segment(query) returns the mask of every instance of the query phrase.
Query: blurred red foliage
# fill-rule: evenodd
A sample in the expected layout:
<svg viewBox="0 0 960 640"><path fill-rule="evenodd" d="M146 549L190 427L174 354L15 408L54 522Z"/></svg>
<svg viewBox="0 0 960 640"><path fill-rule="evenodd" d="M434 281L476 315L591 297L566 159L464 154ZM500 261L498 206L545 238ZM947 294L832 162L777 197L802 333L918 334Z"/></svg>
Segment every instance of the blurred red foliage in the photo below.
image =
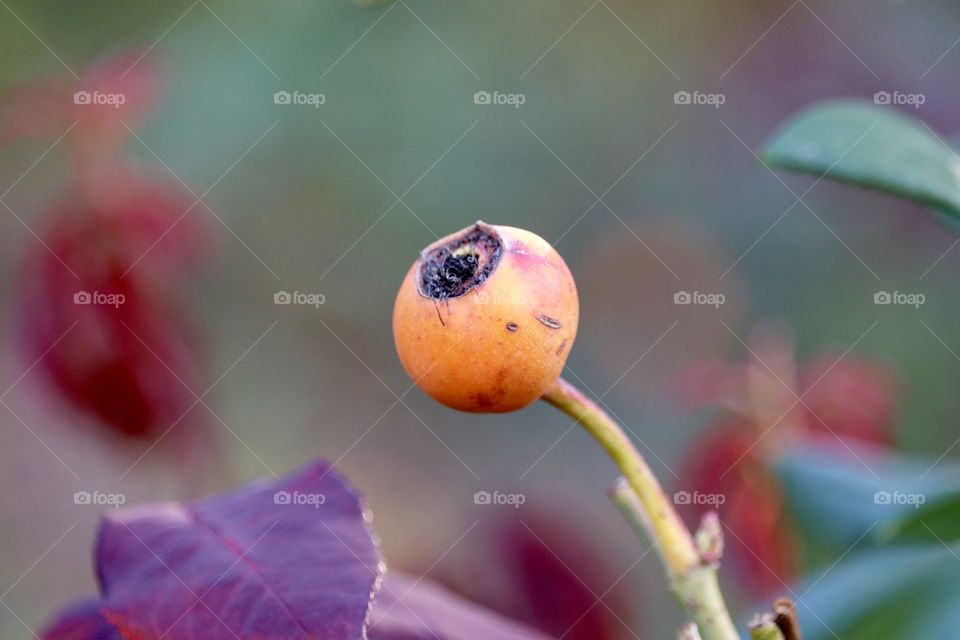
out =
<svg viewBox="0 0 960 640"><path fill-rule="evenodd" d="M859 442L893 446L898 381L884 363L857 356L827 350L796 367L791 342L783 333L763 328L754 333L748 346L752 357L746 362L700 361L677 374L670 384L688 407L720 409L687 453L681 470L682 490L699 497L681 508L692 524L710 505L717 508L728 531L728 555L744 575L746 583L757 597L770 594L797 576L800 548L779 483L769 466L776 456L798 440L813 439L836 446L841 451L852 451Z"/></svg>
<svg viewBox="0 0 960 640"><path fill-rule="evenodd" d="M185 187L141 169L122 147L132 133L128 126L144 115L157 93L155 70L132 54L121 54L92 65L77 82L59 77L31 84L7 99L5 129L8 136L47 135L70 128L63 142L70 150L72 178L46 213L37 239L23 259L20 312L23 342L56 393L73 406L123 437L156 438L181 422L195 402L202 376L196 335L181 302L186 278L208 250L209 238L195 218L187 215L196 204Z"/></svg>
<svg viewBox="0 0 960 640"><path fill-rule="evenodd" d="M523 622L548 634L566 640L613 640L631 635L629 624L636 613L636 598L629 598L615 560L597 539L554 512L525 512L522 520L508 519L499 520L487 537L490 547L477 551L459 574L447 577L456 590L510 617Z"/></svg>

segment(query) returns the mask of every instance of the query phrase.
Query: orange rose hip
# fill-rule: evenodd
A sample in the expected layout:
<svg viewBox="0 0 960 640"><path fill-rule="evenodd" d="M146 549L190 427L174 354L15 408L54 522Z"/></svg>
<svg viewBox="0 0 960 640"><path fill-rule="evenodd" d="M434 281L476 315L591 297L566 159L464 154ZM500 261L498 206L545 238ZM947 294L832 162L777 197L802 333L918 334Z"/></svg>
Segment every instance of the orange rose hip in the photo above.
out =
<svg viewBox="0 0 960 640"><path fill-rule="evenodd" d="M409 270L395 300L393 330L398 355L405 369L419 387L436 400L455 409L472 412L508 412L524 407L539 398L559 377L576 336L579 314L578 297L573 277L560 255L542 238L524 229L478 223L429 245Z"/></svg>

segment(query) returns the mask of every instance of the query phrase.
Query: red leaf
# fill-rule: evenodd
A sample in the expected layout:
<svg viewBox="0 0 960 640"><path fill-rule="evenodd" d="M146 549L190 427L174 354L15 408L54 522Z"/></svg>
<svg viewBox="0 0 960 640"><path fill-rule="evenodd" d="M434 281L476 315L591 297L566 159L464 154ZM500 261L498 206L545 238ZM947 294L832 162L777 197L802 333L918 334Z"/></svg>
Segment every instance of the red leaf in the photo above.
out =
<svg viewBox="0 0 960 640"><path fill-rule="evenodd" d="M684 480L682 488L692 498L679 508L690 524L695 524L706 510L718 510L722 522L728 529L726 552L735 567L746 579L744 583L753 595L764 596L788 583L795 577L797 545L784 500L776 479L757 456L757 436L749 422L737 417L731 417L717 422L704 431L685 460L680 475Z"/></svg>
<svg viewBox="0 0 960 640"><path fill-rule="evenodd" d="M206 640L267 639L358 640L363 637L364 621L383 565L356 493L327 464L317 463L276 482L256 482L235 491L185 505L169 503L124 510L102 522L96 553L105 616L125 637L140 640Z"/></svg>
<svg viewBox="0 0 960 640"><path fill-rule="evenodd" d="M131 50L109 54L81 70L79 79L64 74L31 80L16 87L0 101L0 140L43 135L48 136L60 135L69 127L76 128L75 132L102 149L108 140L112 144L128 136L126 125L133 126L153 107L157 97L159 80L156 65L139 51Z"/></svg>
<svg viewBox="0 0 960 640"><path fill-rule="evenodd" d="M381 589L376 598L369 631L369 640L474 640L487 639L508 640L546 640L547 636L502 617L456 596L429 581L420 581L391 572L387 576Z"/></svg>
<svg viewBox="0 0 960 640"><path fill-rule="evenodd" d="M96 554L102 599L82 601L63 611L45 632L42 640L297 640L474 640L485 637L506 640L546 640L546 636L463 600L430 583L394 574L381 581L384 567L357 495L329 465L318 462L275 482L258 481L240 489L185 505L166 503L124 510L102 522Z"/></svg>
<svg viewBox="0 0 960 640"><path fill-rule="evenodd" d="M893 371L884 364L864 358L843 357L835 353L828 352L803 364L800 376L804 399L809 417L808 423L812 432L820 434L833 434L840 437L851 437L882 445L893 445L895 437L894 429L896 420L898 381Z"/></svg>
<svg viewBox="0 0 960 640"><path fill-rule="evenodd" d="M201 389L201 376L194 336L178 305L177 283L182 282L182 266L203 252L204 234L188 220L175 224L190 206L182 191L161 182L151 182L121 171L99 186L95 195L77 189L55 206L42 239L27 257L21 286L23 334L32 359L37 359L56 392L74 406L123 436L156 437L182 422Z"/></svg>
<svg viewBox="0 0 960 640"><path fill-rule="evenodd" d="M90 598L76 603L58 615L57 619L39 636L44 640L123 640L122 636L103 617L100 610L101 605L98 599Z"/></svg>

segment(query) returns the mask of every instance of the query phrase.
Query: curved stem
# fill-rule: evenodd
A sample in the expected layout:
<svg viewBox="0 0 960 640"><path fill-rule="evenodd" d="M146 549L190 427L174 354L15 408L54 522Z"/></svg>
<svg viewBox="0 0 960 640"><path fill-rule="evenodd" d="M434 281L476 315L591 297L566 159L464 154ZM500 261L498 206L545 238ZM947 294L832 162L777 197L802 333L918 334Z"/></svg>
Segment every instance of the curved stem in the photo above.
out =
<svg viewBox="0 0 960 640"><path fill-rule="evenodd" d="M620 496L622 500L617 500L616 490L613 498L634 512L631 520L648 533L662 560L672 590L697 626L704 640L740 640L728 613L717 583L715 565L703 561L691 535L642 456L618 424L597 404L561 377L543 396L544 400L571 416L595 438L617 465L629 484L631 496Z"/></svg>

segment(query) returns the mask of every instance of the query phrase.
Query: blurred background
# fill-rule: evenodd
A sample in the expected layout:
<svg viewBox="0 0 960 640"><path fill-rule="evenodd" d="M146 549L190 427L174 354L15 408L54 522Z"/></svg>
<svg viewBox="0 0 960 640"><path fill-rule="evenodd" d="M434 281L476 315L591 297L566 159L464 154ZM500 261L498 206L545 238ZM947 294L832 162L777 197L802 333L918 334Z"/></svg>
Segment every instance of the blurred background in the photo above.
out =
<svg viewBox="0 0 960 640"><path fill-rule="evenodd" d="M696 373L704 363L747 363L758 339L786 366L820 357L863 364L849 384L867 385L882 414L864 428L885 446L950 463L957 434L960 335L955 236L912 203L765 169L754 155L785 117L822 98L898 91L925 95L922 107L903 107L946 137L960 129L956 4L948 2L686 2L673 5L629 0L402 2L360 8L348 2L55 2L4 0L0 9L0 89L6 114L0 151L0 316L2 368L0 534L0 635L26 638L58 605L95 590L90 550L101 505L77 503L76 491L120 495L126 503L192 498L260 476L280 475L317 456L331 459L364 492L391 566L428 574L479 601L568 638L666 637L682 620L663 590L659 565L604 497L616 470L584 433L546 405L497 416L464 415L445 409L414 389L393 352L390 314L397 285L423 245L478 220L529 228L555 244L578 279L582 326L565 374L602 400L630 428L670 492L698 459L696 449L734 412L689 400L689 385L735 386L739 369ZM807 548L745 552L723 576L738 616L812 569L836 561ZM65 295L115 284L139 307L93 315ZM874 305L877 291L923 292L922 308ZM63 103L76 91L129 97L122 105ZM477 491L523 495L521 506L474 504ZM723 294L720 306L674 304L677 292ZM314 294L318 304L274 304L277 292Z"/></svg>

